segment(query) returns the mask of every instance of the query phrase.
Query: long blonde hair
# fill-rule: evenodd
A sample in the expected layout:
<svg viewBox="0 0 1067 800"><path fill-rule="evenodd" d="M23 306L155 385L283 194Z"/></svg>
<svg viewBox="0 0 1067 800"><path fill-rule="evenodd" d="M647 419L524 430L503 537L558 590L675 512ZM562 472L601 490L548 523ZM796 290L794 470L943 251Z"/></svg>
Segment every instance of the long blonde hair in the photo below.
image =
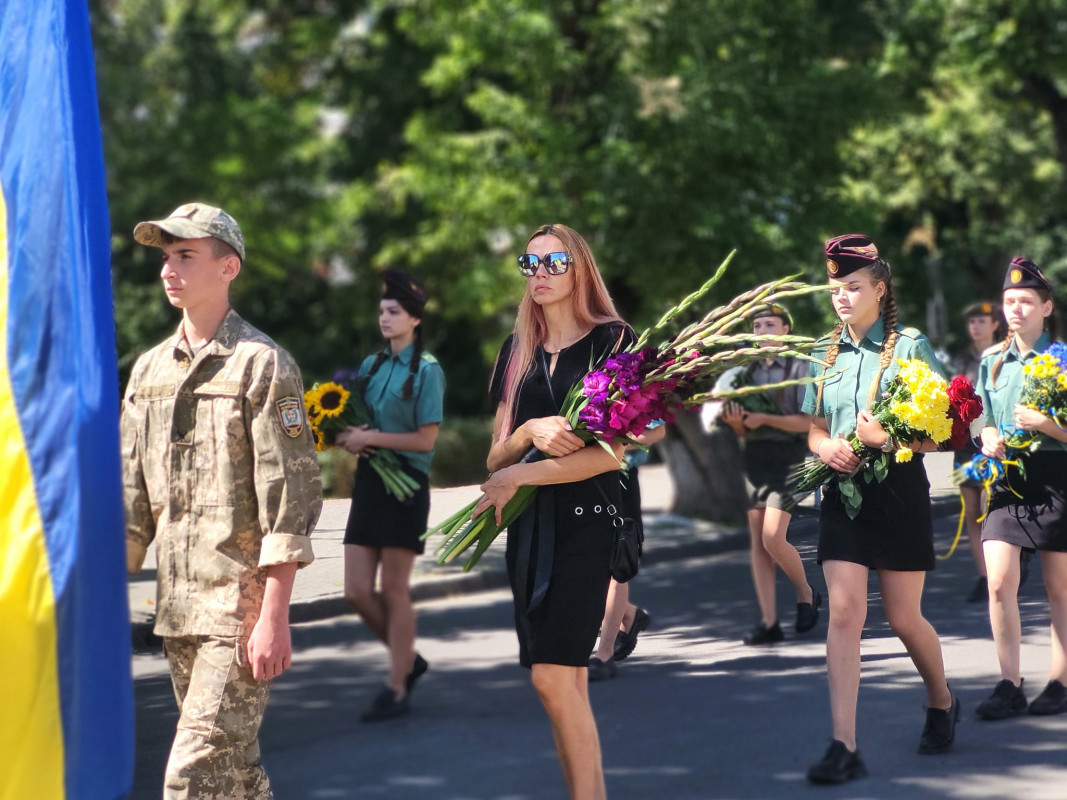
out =
<svg viewBox="0 0 1067 800"><path fill-rule="evenodd" d="M583 331L608 322L622 322L603 281L592 253L584 239L573 229L559 223L540 226L527 240L526 249L535 238L551 235L557 237L570 257L570 269L574 276L574 288L571 297L571 305L575 320ZM504 403L503 428L498 435L502 438L511 433L518 387L532 366L537 348L542 346L548 333L547 323L542 307L534 301L528 284L517 313L509 359L504 374L502 399Z"/></svg>
<svg viewBox="0 0 1067 800"><path fill-rule="evenodd" d="M874 285L880 282L885 282L885 293L880 314L883 320L884 334L880 354L879 368L869 388L866 407L870 409L877 397L881 377L887 367L891 364L899 334L896 328L898 320L898 312L892 285L890 267L886 261L880 259L864 270ZM840 320L832 332L829 347L824 358L826 365L823 369L823 376L832 368L838 355L844 322ZM816 413L821 411L824 381L819 381L816 402Z"/></svg>

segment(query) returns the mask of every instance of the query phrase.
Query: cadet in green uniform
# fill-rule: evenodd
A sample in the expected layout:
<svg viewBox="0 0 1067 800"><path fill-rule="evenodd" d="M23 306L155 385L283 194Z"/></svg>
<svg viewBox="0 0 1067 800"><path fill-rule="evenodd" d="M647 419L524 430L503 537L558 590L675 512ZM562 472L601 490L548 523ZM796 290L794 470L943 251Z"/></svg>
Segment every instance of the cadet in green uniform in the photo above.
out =
<svg viewBox="0 0 1067 800"><path fill-rule="evenodd" d="M987 425L982 431L982 452L989 457L1007 458L1004 437L1013 431L1032 432L1037 437L1031 447L1011 454L1025 464L1025 475L1011 469L1010 486L1003 480L994 484L982 535L988 577L990 620L1002 677L991 695L975 709L980 718L1000 720L1027 710L1020 665L1021 621L1017 596L1020 579L1020 553L1023 548L1039 552L1051 619L1051 656L1050 679L1043 692L1028 705L1030 713L1043 715L1067 712L1067 520L1064 515L1064 501L1067 496L1067 432L1042 412L1018 404L1024 380L1024 366L1049 349L1057 331L1050 284L1037 265L1028 259L1016 258L1010 264L1004 280L1003 303L1010 335L1002 345L988 349L981 362L977 387L986 412Z"/></svg>
<svg viewBox="0 0 1067 800"><path fill-rule="evenodd" d="M410 691L429 663L415 652L416 621L410 593L410 576L416 555L425 551L420 536L427 528L430 498L428 474L439 427L443 417L444 373L434 356L423 352L421 320L428 297L420 281L404 271L392 269L383 272L384 288L379 307L379 326L387 347L363 360L359 375L368 378L364 399L374 415L376 427L350 427L337 436L336 444L355 454L370 455L377 447L395 451L407 473L420 484L413 497L402 502L387 492L384 484L365 457L359 460L356 471L353 498L345 534L345 595L374 634L390 649L390 677L361 718L366 723L392 718L407 712ZM380 571L380 590L375 587Z"/></svg>
<svg viewBox="0 0 1067 800"><path fill-rule="evenodd" d="M790 470L805 459L811 418L800 410L806 389L800 387L777 391L771 399L775 407L773 412L746 411L736 402L725 403L720 420L730 426L742 442L745 485L749 509L747 514L750 537L750 565L761 617L759 622L742 640L751 646L781 642L784 637L778 618L775 585L777 564L792 583L796 594L796 616L794 628L799 634L812 630L818 622L821 596L808 582L802 560L797 550L786 538L791 517L792 499L787 487ZM787 355L752 363L747 369L752 385L766 385L799 378L808 371L807 362ZM752 316L753 334L766 336L785 335L792 333L792 319L786 307L777 304L764 306ZM776 342L769 339L763 346L774 346Z"/></svg>
<svg viewBox="0 0 1067 800"><path fill-rule="evenodd" d="M968 327L968 345L953 361L952 367L955 374L965 376L973 386L977 386L979 366L984 351L1004 338L1004 327L999 306L991 302L981 302L968 305L963 314ZM968 541L978 576L966 602L986 602L988 598L986 571L981 542L981 524L978 519L983 515L982 488L977 480L963 480L959 487L963 505L964 522L967 530ZM954 453L954 466L957 470L969 463L979 450L975 443L969 442L966 446Z"/></svg>
<svg viewBox="0 0 1067 800"><path fill-rule="evenodd" d="M831 484L821 505L818 559L823 566L829 597L827 660L834 739L822 760L811 767L807 777L815 783L838 783L867 774L856 745L856 712L860 674L860 641L867 613L869 570L877 569L886 619L904 644L926 686L927 712L918 752L928 754L947 752L952 743L960 705L947 686L939 637L920 611L925 572L934 566L929 486L920 455L903 464L891 461L885 481L863 485L864 502L858 516L850 520L839 492ZM813 415L808 447L829 467L848 474L860 463L845 437L854 431L864 445L890 452L907 443L894 443L868 409L888 386L899 369L895 359L922 359L938 372L942 370L927 339L914 329L899 327L890 269L869 237L849 234L827 241L825 249L833 305L840 321L817 354L830 366L812 365L812 374L832 376L807 388L803 410ZM933 442L911 442L916 452L934 448Z"/></svg>
<svg viewBox="0 0 1067 800"><path fill-rule="evenodd" d="M292 357L230 309L228 292L245 256L243 237L234 219L220 209L196 203L179 207L168 219L139 223L133 234L138 242L163 249L162 279L169 302L183 313L177 334L138 358L126 390L121 421L129 572L140 571L149 543L156 541L158 569L156 633L162 637L181 714L166 771L164 798L272 798L272 792L259 758L258 733L272 680L290 666L289 600L297 567L313 560L310 538L322 506L319 470L304 410L300 373Z"/></svg>

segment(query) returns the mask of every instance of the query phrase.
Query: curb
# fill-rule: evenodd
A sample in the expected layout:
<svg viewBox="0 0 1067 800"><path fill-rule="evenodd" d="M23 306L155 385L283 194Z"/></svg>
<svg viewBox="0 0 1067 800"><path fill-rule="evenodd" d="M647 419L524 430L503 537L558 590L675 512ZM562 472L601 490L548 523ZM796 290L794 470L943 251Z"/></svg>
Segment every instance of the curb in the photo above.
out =
<svg viewBox="0 0 1067 800"><path fill-rule="evenodd" d="M737 527L723 531L712 537L658 541L643 554L641 563L648 565L715 555L748 547L749 539L747 528ZM465 595L507 587L509 583L505 568L496 567L475 572L424 577L411 585L412 600L416 603ZM354 613L343 595L330 595L292 602L290 606L290 623L314 622ZM131 641L135 652L159 650L160 639L152 632L153 620L131 621ZM791 523L791 530L808 532L818 527L818 512L805 509L796 515ZM932 512L935 517L959 506L958 498L953 496L931 497ZM652 532L657 528L693 526L692 520L664 515L669 521L647 523L646 528Z"/></svg>

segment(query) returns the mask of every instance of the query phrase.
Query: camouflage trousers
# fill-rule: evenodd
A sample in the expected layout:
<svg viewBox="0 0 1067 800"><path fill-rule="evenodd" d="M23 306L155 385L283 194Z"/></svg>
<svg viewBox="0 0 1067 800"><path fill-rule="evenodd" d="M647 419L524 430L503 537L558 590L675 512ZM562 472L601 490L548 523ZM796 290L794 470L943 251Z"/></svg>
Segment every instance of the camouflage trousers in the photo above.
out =
<svg viewBox="0 0 1067 800"><path fill-rule="evenodd" d="M191 636L165 638L164 647L169 663L173 686L180 711L176 734L166 769L163 800L272 800L273 796L267 776L260 762L258 734L269 694L270 682L256 683L248 663L245 639L236 637Z"/></svg>

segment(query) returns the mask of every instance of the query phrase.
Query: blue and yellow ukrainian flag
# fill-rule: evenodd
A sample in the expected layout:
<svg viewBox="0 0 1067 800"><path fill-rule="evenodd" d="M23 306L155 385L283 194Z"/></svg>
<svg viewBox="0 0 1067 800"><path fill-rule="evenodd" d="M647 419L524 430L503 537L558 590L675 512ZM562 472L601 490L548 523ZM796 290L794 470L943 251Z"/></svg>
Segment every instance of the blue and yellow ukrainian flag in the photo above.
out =
<svg viewBox="0 0 1067 800"><path fill-rule="evenodd" d="M0 800L82 800L123 797L130 789L133 750L132 693L118 431L118 394L110 276L109 229L92 49L85 0L0 0L0 717Z"/></svg>

